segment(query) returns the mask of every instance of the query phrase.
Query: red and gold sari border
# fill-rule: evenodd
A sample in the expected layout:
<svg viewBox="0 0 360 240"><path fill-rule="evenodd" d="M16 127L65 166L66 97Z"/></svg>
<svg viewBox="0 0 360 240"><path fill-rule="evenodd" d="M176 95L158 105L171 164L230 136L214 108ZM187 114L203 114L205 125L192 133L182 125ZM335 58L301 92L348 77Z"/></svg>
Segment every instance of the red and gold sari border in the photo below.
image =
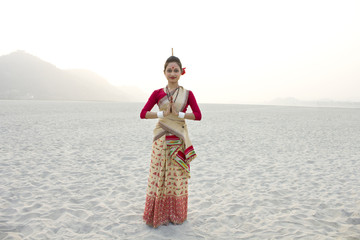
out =
<svg viewBox="0 0 360 240"><path fill-rule="evenodd" d="M181 196L167 196L163 198L154 197L146 196L145 209L143 219L147 224L155 228L159 227L161 225L169 223L180 224L184 222L187 218L188 194ZM154 212L153 209L164 209L160 212Z"/></svg>
<svg viewBox="0 0 360 240"><path fill-rule="evenodd" d="M184 152L186 157L186 161L188 162L188 160L196 156L195 150L194 149L192 145L188 147Z"/></svg>
<svg viewBox="0 0 360 240"><path fill-rule="evenodd" d="M169 135L167 136L166 137L166 142L167 146L171 146L182 145L182 140L178 137L174 135Z"/></svg>
<svg viewBox="0 0 360 240"><path fill-rule="evenodd" d="M183 152L180 151L179 150L174 158L175 162L181 167L188 173L190 173L190 165L186 164L185 156Z"/></svg>

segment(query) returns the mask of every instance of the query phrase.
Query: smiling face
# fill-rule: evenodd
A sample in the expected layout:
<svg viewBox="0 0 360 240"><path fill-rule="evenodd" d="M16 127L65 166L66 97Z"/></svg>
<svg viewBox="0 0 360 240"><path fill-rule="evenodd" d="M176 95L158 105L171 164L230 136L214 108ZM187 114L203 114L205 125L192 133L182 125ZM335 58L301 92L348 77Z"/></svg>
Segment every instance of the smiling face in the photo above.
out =
<svg viewBox="0 0 360 240"><path fill-rule="evenodd" d="M168 81L168 82L172 84L177 83L180 78L181 74L181 69L179 65L175 62L170 62L167 66L164 72L165 75Z"/></svg>

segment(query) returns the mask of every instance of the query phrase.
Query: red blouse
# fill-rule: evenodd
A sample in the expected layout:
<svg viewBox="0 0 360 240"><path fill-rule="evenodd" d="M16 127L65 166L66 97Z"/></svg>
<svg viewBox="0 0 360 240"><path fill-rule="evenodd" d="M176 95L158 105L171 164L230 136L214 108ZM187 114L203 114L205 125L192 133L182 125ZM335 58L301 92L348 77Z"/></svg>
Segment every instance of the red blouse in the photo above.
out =
<svg viewBox="0 0 360 240"><path fill-rule="evenodd" d="M155 104L159 104L158 103L162 98L166 96L166 94L163 89L162 87L161 89L155 90L151 95L146 104L142 110L140 114L140 119L145 119L146 113L149 111L151 111ZM183 111L185 113L189 104L195 117L195 120L201 120L202 115L195 98L194 94L190 90L189 93L188 100Z"/></svg>

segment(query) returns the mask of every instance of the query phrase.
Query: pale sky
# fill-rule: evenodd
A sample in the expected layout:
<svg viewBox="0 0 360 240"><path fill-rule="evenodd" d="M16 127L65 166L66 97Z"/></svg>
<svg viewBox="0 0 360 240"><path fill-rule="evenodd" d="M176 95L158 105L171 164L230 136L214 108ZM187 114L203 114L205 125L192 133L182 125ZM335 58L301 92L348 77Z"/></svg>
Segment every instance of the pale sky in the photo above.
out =
<svg viewBox="0 0 360 240"><path fill-rule="evenodd" d="M202 103L255 103L267 101L277 98L292 97L304 100L330 99L341 101L360 101L360 1L330 0L273 1L185 0L172 1L142 0L117 1L103 0L43 0L0 0L0 55L5 55L17 50L23 50L53 64L62 69L82 68L93 71L107 79L112 84L122 86L136 86L147 94L166 85L163 69L164 62L171 54L171 48L174 48L174 54L180 58L187 72L180 80L180 85L193 91L198 101Z"/></svg>

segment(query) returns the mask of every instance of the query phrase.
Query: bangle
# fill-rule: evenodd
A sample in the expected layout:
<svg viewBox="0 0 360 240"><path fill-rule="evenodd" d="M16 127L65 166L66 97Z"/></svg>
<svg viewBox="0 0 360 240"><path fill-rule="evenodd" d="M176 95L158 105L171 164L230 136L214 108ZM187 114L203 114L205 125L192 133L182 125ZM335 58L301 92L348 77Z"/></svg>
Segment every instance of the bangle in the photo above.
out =
<svg viewBox="0 0 360 240"><path fill-rule="evenodd" d="M179 113L178 117L181 118L185 118L185 113L183 112L179 112Z"/></svg>
<svg viewBox="0 0 360 240"><path fill-rule="evenodd" d="M163 111L159 111L158 113L157 111L157 117L159 118L163 118L164 116L164 115Z"/></svg>

